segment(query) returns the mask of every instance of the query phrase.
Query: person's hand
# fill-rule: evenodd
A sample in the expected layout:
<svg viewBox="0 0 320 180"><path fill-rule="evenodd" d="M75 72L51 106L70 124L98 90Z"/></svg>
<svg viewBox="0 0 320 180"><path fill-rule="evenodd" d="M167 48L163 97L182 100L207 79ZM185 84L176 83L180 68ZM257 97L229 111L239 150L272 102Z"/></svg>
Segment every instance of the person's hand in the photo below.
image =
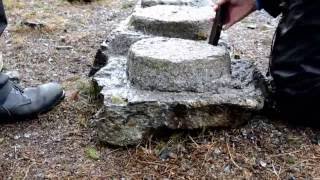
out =
<svg viewBox="0 0 320 180"><path fill-rule="evenodd" d="M251 13L257 9L256 0L218 0L215 6L214 7L215 12L220 6L225 5L226 7L227 12L225 12L224 22L224 29L228 29L230 27L234 24L240 21Z"/></svg>

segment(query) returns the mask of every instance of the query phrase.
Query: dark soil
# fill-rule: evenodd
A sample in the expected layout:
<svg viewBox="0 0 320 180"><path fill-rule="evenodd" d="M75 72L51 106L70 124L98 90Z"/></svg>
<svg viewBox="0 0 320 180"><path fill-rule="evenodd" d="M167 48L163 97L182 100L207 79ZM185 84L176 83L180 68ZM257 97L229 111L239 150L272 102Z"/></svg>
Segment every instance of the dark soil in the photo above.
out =
<svg viewBox="0 0 320 180"><path fill-rule="evenodd" d="M62 83L67 92L67 97L60 105L50 112L37 118L27 121L0 125L0 179L7 179L123 179L159 178L180 179L210 179L214 178L225 179L310 179L320 177L320 168L319 164L320 156L320 138L318 129L299 127L293 127L284 122L258 115L254 117L246 124L236 129L220 129L185 132L167 132L165 136L160 138L151 136L147 142L135 147L121 148L102 145L95 141L94 132L90 127L89 121L96 110L88 93L87 75L99 45L116 26L131 13L133 4L129 1L115 0L102 0L90 3L71 3L61 0L31 0L27 1L13 0L5 0L10 24L3 36L1 46L5 62L5 69L19 71L21 75L21 84L25 86L37 85L45 82L54 81ZM267 68L272 36L277 23L277 19L273 19L264 13L255 13L245 20L227 31L234 57L247 58L255 60L261 69Z"/></svg>

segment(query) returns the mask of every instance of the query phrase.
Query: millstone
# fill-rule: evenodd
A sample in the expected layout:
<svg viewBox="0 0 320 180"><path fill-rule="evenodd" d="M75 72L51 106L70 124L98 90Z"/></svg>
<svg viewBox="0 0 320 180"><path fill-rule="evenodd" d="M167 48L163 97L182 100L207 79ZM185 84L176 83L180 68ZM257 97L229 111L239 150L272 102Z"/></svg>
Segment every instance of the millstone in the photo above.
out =
<svg viewBox="0 0 320 180"><path fill-rule="evenodd" d="M214 89L217 85L216 80L223 78L230 78L230 57L225 48L212 46L206 43L173 38L161 38L151 38L142 40L132 45L129 51L128 70L129 79L133 85L142 89L150 90L171 91L177 92L184 91L189 91L202 92Z"/></svg>
<svg viewBox="0 0 320 180"><path fill-rule="evenodd" d="M181 6L161 5L157 5L159 6L154 6L137 10L131 17L131 25L137 30L145 32L145 33L160 36L180 38L187 39L206 39L208 36L208 32L211 28L212 20L214 17L214 12L211 7L199 7Z"/></svg>
<svg viewBox="0 0 320 180"><path fill-rule="evenodd" d="M211 3L207 0L142 0L141 2L141 6L144 7L149 7L157 5L171 5L188 6L193 6L200 7L207 6Z"/></svg>

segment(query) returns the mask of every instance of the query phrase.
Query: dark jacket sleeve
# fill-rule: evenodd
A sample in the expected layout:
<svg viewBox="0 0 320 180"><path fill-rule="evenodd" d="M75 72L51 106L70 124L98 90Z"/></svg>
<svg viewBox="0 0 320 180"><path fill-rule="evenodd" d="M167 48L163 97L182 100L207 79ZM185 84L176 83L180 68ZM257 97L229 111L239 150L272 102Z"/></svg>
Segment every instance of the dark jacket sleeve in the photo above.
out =
<svg viewBox="0 0 320 180"><path fill-rule="evenodd" d="M274 17L278 16L281 12L281 8L282 0L259 0L260 3L262 8L267 11L270 15Z"/></svg>

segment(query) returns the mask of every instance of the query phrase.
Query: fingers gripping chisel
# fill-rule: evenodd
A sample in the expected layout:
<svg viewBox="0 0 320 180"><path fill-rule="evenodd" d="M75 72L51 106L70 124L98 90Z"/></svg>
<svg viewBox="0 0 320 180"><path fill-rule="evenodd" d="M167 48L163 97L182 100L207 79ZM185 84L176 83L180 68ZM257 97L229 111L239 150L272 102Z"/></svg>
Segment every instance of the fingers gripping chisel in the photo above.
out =
<svg viewBox="0 0 320 180"><path fill-rule="evenodd" d="M217 46L220 38L221 32L225 18L226 14L227 8L226 4L224 4L217 9L215 17L211 31L209 39L209 44L216 46Z"/></svg>

